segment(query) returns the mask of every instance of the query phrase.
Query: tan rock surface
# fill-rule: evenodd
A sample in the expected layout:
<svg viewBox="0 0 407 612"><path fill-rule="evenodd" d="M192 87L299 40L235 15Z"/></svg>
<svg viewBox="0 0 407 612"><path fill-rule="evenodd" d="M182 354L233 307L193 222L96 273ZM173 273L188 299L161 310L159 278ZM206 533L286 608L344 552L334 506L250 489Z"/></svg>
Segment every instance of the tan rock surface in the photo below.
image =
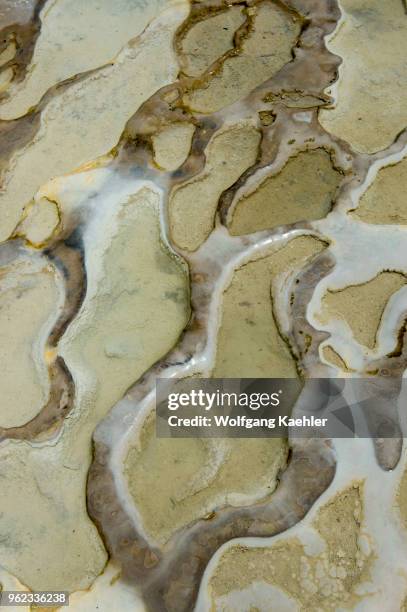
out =
<svg viewBox="0 0 407 612"><path fill-rule="evenodd" d="M407 70L405 59L407 48L407 24L402 1L397 0L340 0L344 18L329 43L329 49L343 59L339 72L339 82L335 87L336 102L334 108L320 111L320 121L325 129L350 143L355 149L364 153L370 153L383 149L391 144L398 134L407 124L407 109L404 101Z"/></svg>

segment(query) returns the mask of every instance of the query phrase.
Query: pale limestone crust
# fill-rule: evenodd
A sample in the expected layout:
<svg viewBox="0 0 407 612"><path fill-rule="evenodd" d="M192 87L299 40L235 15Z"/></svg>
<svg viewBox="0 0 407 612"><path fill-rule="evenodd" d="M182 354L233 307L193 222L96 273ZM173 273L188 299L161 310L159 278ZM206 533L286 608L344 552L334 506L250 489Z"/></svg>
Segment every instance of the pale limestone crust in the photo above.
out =
<svg viewBox="0 0 407 612"><path fill-rule="evenodd" d="M173 123L152 136L154 151L154 157L155 161L160 168L169 171L173 171L180 167L187 157L190 150L192 138L194 131L194 126L188 123Z"/></svg>
<svg viewBox="0 0 407 612"><path fill-rule="evenodd" d="M166 4L166 0L149 0L148 4L140 0L85 0L53 0L46 3L41 13L41 32L36 44L33 56L24 80L9 90L9 97L0 107L0 119L8 120L24 115L31 107L35 106L50 87L73 76L96 68L112 61L119 51L128 41L141 33L148 24Z"/></svg>
<svg viewBox="0 0 407 612"><path fill-rule="evenodd" d="M328 291L323 298L320 318L321 322L327 323L331 318L341 318L348 324L356 341L365 346L372 349L375 345L377 331L385 308L391 296L406 284L407 278L403 274L396 272L383 272L369 282L359 285L350 286L338 291Z"/></svg>
<svg viewBox="0 0 407 612"><path fill-rule="evenodd" d="M117 144L126 122L144 101L160 87L172 81L177 73L178 67L172 47L172 36L186 14L186 5L178 2L177 9L166 12L148 28L138 40L124 49L111 65L62 90L45 108L41 116L41 127L32 142L14 156L4 178L3 190L0 196L0 217L1 223L0 240L6 239L14 229L24 207L34 195L38 188L50 178L69 172L107 152Z"/></svg>
<svg viewBox="0 0 407 612"><path fill-rule="evenodd" d="M347 608L353 607L361 598L356 588L369 577L373 555L371 551L364 552L361 548L359 542L363 520L363 483L357 483L340 492L320 508L312 526L315 531L315 540L321 542L318 553L310 553L299 538L287 536L280 539L275 544L261 548L250 546L237 545L228 547L219 560L212 574L209 585L212 596L212 611L229 612L228 594L237 593L252 583L257 583L261 593L261 583L270 584L279 588L295 601L300 611L317 610L332 611L345 604Z"/></svg>
<svg viewBox="0 0 407 612"><path fill-rule="evenodd" d="M0 368L2 373L0 379L0 427L13 427L23 425L39 413L47 398L49 387L47 371L40 367L44 357L43 353L45 340L41 331L52 316L58 304L58 291L56 281L51 270L44 262L43 269L36 270L22 264L0 269L1 286L0 295Z"/></svg>
<svg viewBox="0 0 407 612"><path fill-rule="evenodd" d="M361 198L357 208L351 212L352 216L366 223L381 224L407 224L407 208L406 204L407 182L407 158L397 164L382 168L378 173L373 183Z"/></svg>
<svg viewBox="0 0 407 612"><path fill-rule="evenodd" d="M230 49L234 47L234 36L235 32L244 21L245 17L241 6L237 7L231 7L227 10L219 14L200 21L189 30L182 41L181 46L183 60L180 62L184 72L188 75L195 76L199 76L206 70L219 58Z"/></svg>
<svg viewBox="0 0 407 612"><path fill-rule="evenodd" d="M198 519L209 518L212 512L226 505L245 505L266 497L275 490L277 474L286 462L287 448L282 439L246 440L230 440L178 439L174 445L174 440L157 438L155 434L155 420L153 414L144 424L139 438L128 454L124 464L125 474L131 496L140 515L143 528L150 538L163 545L179 529Z"/></svg>
<svg viewBox="0 0 407 612"><path fill-rule="evenodd" d="M76 398L74 410L57 444L35 448L25 445L10 444L0 450L1 482L7 492L3 499L0 521L0 555L4 566L32 589L63 589L72 591L88 587L104 568L106 553L96 529L87 514L85 495L87 472L91 458L91 437L96 425L123 394L132 382L175 343L189 317L188 295L186 271L177 259L168 253L161 240L156 195L145 190L123 205L111 243L101 245L96 234L88 274L89 290L81 312L63 339L60 350L76 382ZM80 175L72 175L72 194L74 199ZM64 210L64 198L68 198L67 185L61 189L60 207ZM102 264L103 276L95 278L95 272Z"/></svg>
<svg viewBox="0 0 407 612"><path fill-rule="evenodd" d="M315 220L326 216L331 209L337 188L342 178L341 173L334 168L329 153L321 148L314 151L300 152L296 157L289 159L287 163L278 174L266 178L253 193L240 199L236 205L230 225L231 234L238 235L305 220Z"/></svg>
<svg viewBox="0 0 407 612"><path fill-rule="evenodd" d="M207 237L213 228L218 200L222 192L233 184L245 170L255 162L260 138L259 133L249 125L238 125L219 134L209 143L206 154L206 165L201 175L180 187L175 189L171 196L169 208L171 235L176 244L182 248L195 251Z"/></svg>
<svg viewBox="0 0 407 612"><path fill-rule="evenodd" d="M291 60L291 50L300 31L300 22L294 18L292 14L283 10L280 6L267 1L251 9L251 14L254 21L253 29L244 41L239 55L227 59L223 64L219 73L212 78L209 84L190 92L185 98L185 103L193 110L207 113L216 111L246 95L257 86L271 77L287 63Z"/></svg>
<svg viewBox="0 0 407 612"><path fill-rule="evenodd" d="M342 58L342 64L339 71L339 81L334 90L336 101L333 109L321 110L320 121L325 129L348 142L358 151L369 153L383 149L391 144L397 135L407 124L407 107L405 103L405 86L407 78L407 65L405 60L407 52L407 22L402 0L339 0L343 13L343 20L332 39L328 44L330 50Z"/></svg>

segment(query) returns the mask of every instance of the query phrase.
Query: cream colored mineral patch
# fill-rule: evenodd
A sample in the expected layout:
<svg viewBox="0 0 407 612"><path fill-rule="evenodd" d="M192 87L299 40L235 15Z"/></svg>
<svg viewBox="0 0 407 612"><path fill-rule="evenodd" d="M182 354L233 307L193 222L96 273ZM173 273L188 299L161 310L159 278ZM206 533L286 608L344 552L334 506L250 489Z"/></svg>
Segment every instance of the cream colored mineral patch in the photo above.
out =
<svg viewBox="0 0 407 612"><path fill-rule="evenodd" d="M312 151L300 152L297 156L291 158L278 174L269 177L262 182L255 192L239 200L234 211L230 227L231 233L236 235L248 233L277 226L306 220L310 221L326 216L331 209L336 190L343 176L333 166L329 153L322 149Z"/></svg>
<svg viewBox="0 0 407 612"><path fill-rule="evenodd" d="M402 0L341 0L340 4L343 11L342 21L328 46L331 51L342 58L339 80L334 92L336 101L333 109L321 110L320 121L325 129L348 142L358 151L369 153L383 149L390 145L397 135L407 124L407 107L405 103L405 85L407 78L407 64L405 60L407 52L407 21Z"/></svg>
<svg viewBox="0 0 407 612"><path fill-rule="evenodd" d="M301 28L300 20L294 18L292 13L285 10L277 4L267 1L249 9L254 22L253 28L247 38L243 41L240 54L226 60L218 73L206 84L186 95L185 100L186 104L194 110L207 113L216 111L246 95L254 88L269 79L291 60L291 49L294 45Z"/></svg>
<svg viewBox="0 0 407 612"><path fill-rule="evenodd" d="M349 326L356 341L370 349L374 348L375 344L377 331L385 308L392 295L406 284L407 279L403 274L396 272L383 272L369 282L359 285L353 285L337 291L328 291L323 298L322 309L320 316L321 321L325 323L332 318L339 318L344 320Z"/></svg>
<svg viewBox="0 0 407 612"><path fill-rule="evenodd" d="M170 200L169 209L170 224L172 237L176 244L182 248L195 251L206 238L213 228L216 209L221 193L235 182L244 171L255 162L260 138L259 133L252 127L248 125L238 125L215 136L208 146L206 154L206 164L202 173L196 178L174 190Z"/></svg>

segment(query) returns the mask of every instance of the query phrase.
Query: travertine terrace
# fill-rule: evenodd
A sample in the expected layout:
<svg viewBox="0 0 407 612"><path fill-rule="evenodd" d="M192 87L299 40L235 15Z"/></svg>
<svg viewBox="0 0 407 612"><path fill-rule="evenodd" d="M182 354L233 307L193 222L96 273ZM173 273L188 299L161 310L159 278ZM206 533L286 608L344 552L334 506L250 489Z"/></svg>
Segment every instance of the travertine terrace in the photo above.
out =
<svg viewBox="0 0 407 612"><path fill-rule="evenodd" d="M7 590L68 590L72 611L225 612L341 611L400 612L407 609L407 456L403 441L403 417L391 437L367 439L158 439L155 434L155 384L157 377L296 378L302 386L317 377L384 379L390 420L396 422L406 366L407 274L407 6L399 0L0 0L0 486L0 588Z"/></svg>

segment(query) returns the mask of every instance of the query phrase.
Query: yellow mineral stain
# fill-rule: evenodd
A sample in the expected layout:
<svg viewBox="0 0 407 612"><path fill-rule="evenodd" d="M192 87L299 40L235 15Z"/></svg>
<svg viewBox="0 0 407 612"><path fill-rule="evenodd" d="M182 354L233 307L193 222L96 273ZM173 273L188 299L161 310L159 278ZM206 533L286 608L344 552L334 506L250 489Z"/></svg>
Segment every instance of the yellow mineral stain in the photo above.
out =
<svg viewBox="0 0 407 612"><path fill-rule="evenodd" d="M57 356L57 349L53 348L47 348L44 353L44 359L47 365L48 365L52 364L55 360Z"/></svg>
<svg viewBox="0 0 407 612"><path fill-rule="evenodd" d="M94 582L88 590L71 593L69 601L69 612L109 612L113 610L123 612L145 612L145 607L141 599L133 585L121 580L120 570L111 562L109 562L103 572ZM57 612L63 612L65 607L60 607ZM48 612L49 608L43 610Z"/></svg>
<svg viewBox="0 0 407 612"><path fill-rule="evenodd" d="M407 468L403 472L397 491L395 500L401 521L405 529L407 529Z"/></svg>

